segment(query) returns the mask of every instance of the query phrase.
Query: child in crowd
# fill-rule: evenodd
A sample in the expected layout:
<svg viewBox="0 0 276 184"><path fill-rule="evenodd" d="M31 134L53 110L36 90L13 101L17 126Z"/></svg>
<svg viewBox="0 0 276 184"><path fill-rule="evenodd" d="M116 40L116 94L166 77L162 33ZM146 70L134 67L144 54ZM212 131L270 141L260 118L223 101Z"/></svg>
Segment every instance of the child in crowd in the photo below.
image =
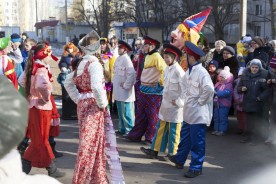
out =
<svg viewBox="0 0 276 184"><path fill-rule="evenodd" d="M70 69L68 69L66 64L64 63L62 63L61 66L61 71L59 75L58 76L57 80L60 85L61 83L61 86L63 86L65 81L66 77L70 71Z"/></svg>
<svg viewBox="0 0 276 184"><path fill-rule="evenodd" d="M243 111L242 102L243 104L243 93L239 93L238 90L238 86L240 82L242 74L243 74L244 68L241 67L238 74L238 78L234 81L234 91L233 95L234 99L234 107L236 111L236 113L238 124L238 130L237 134L241 134L245 135L246 131L246 112Z"/></svg>
<svg viewBox="0 0 276 184"><path fill-rule="evenodd" d="M217 83L218 73L218 62L215 60L213 60L209 62L208 67L208 71L210 75L212 81L214 85Z"/></svg>
<svg viewBox="0 0 276 184"><path fill-rule="evenodd" d="M151 148L147 149L143 147L140 148L143 153L147 155L151 158L156 158L159 151L164 153L168 144L168 153L172 155L176 154L179 142L180 142L180 132L183 119L183 112L184 100L181 94L183 93L183 87L182 83L185 73L177 61L181 56L182 54L180 50L174 46L169 44L163 44L164 54L163 56L165 61L168 66L165 70L165 80L163 97L162 102L159 113L159 121L156 127L156 131L152 143Z"/></svg>
<svg viewBox="0 0 276 184"><path fill-rule="evenodd" d="M239 62L239 66L241 67L245 67L245 60L248 54L249 48L250 42L251 44L252 38L249 36L244 36L241 41L236 44L237 48L237 58Z"/></svg>
<svg viewBox="0 0 276 184"><path fill-rule="evenodd" d="M214 109L214 130L212 133L213 135L222 136L224 135L227 130L228 126L228 114L231 106L233 89L232 83L233 81L233 74L230 73L230 68L226 66L220 73L219 76L219 81L216 83L215 88Z"/></svg>

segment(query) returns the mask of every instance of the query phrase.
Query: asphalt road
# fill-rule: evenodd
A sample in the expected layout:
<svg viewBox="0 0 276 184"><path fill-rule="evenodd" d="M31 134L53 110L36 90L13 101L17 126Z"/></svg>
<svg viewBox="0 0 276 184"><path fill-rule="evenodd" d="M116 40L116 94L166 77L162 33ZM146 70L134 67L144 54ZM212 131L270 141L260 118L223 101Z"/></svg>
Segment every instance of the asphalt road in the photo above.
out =
<svg viewBox="0 0 276 184"><path fill-rule="evenodd" d="M203 175L193 179L188 179L183 177L183 173L187 171L190 160L186 161L184 169L176 169L173 164L163 159L164 154L161 154L157 160L148 159L139 149L142 146L146 146L142 143L132 143L119 136L117 138L118 148L121 158L126 184L133 184L213 184L276 184L275 167L269 170L265 170L271 166L276 165L276 152L274 147L265 144L261 142L255 146L252 146L248 144L239 143L241 136L234 134L236 122L235 118L230 118L230 126L229 131L226 136L219 137L211 135L209 130L207 134L207 146L205 163L204 164ZM62 120L61 131L60 137L56 139L57 143L57 148L64 153L64 157L56 159L56 163L59 168L66 172L66 176L58 180L65 184L69 184L71 183L78 145L78 125L76 120ZM253 178L263 171L266 174L270 174L270 176L263 177L269 181L264 182L264 179L258 178L262 181ZM41 169L33 168L30 174L43 173L47 174L46 169ZM116 128L118 121L116 114L113 114L113 119L114 125ZM243 181L247 179L253 179L253 181Z"/></svg>

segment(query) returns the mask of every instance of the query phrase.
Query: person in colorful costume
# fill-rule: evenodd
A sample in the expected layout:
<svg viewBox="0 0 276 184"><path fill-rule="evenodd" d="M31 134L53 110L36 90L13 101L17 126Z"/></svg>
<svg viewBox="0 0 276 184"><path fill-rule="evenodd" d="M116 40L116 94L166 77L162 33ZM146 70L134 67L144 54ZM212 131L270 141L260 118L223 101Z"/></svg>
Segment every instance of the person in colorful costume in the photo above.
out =
<svg viewBox="0 0 276 184"><path fill-rule="evenodd" d="M141 141L142 136L145 135L145 143L150 144L154 136L156 129L156 125L158 122L158 114L161 103L163 92L164 71L167 66L164 60L158 52L157 50L160 46L160 42L150 37L146 36L144 38L144 48L146 53L148 53L145 59L144 66L141 76L140 94L139 101L137 101L137 110L135 116L136 120L135 121L135 125L128 135L128 139L132 141Z"/></svg>
<svg viewBox="0 0 276 184"><path fill-rule="evenodd" d="M122 134L123 136L127 136L131 129L133 128L135 119L134 109L135 93L134 88L136 73L134 69L133 65L129 56L128 57L128 53L132 50L130 46L125 42L121 40L119 40L119 56L116 60L114 70L115 70L114 75L113 84L114 88L113 90L114 98L116 101L117 108L119 117L119 129L116 133Z"/></svg>
<svg viewBox="0 0 276 184"><path fill-rule="evenodd" d="M181 57L179 62L184 71L188 71L188 66L186 54L184 47L185 45L185 41L190 41L196 45L197 44L200 37L200 32L207 19L209 14L212 8L208 8L208 9L201 12L197 14L191 16L186 19L180 24L178 26L175 30L171 32L171 41L170 43L175 46L183 52L182 57Z"/></svg>
<svg viewBox="0 0 276 184"><path fill-rule="evenodd" d="M9 52L11 48L10 45L10 38L3 37L5 38L0 38L0 75L5 76L12 82L16 90L18 90L18 84L17 77L15 72L14 63L12 59L8 56L7 55Z"/></svg>
<svg viewBox="0 0 276 184"><path fill-rule="evenodd" d="M159 113L159 121L157 125L157 129L150 149L147 149L141 146L140 150L151 158L156 158L159 152L165 152L167 146L168 144L168 154L176 154L177 149L180 141L180 133L181 127L183 120L183 112L184 100L181 95L184 90L182 83L185 73L177 61L181 57L182 53L178 48L172 45L168 44L163 45L164 52L163 56L168 66L165 70L164 92L162 101Z"/></svg>
<svg viewBox="0 0 276 184"><path fill-rule="evenodd" d="M85 54L80 62L74 72L70 73L65 80L64 86L72 100L77 104L78 119L79 127L79 145L72 183L74 184L89 183L109 183L106 172L106 159L108 162L111 175L111 183L118 184L125 184L121 165L116 145L116 137L109 111L107 107L108 103L105 87L104 71L103 67L96 56L97 53L100 53L100 39L97 33L93 30L79 41L79 45L81 49Z"/></svg>
<svg viewBox="0 0 276 184"><path fill-rule="evenodd" d="M51 96L52 88L51 82L53 81L51 72L50 72L48 67L49 63L53 60L57 61L58 59L52 55L52 51L50 46L44 42L40 42L34 47L32 49L34 53L30 52L28 59L28 64L26 69L26 73L25 94L27 99L29 103L29 111L28 130L30 134L31 143L26 151L23 156L22 162L23 166L23 171L27 174L29 173L32 167L45 168L48 170L48 175L56 178L62 177L66 174L59 171L56 166L54 160L55 157L48 141L49 136L50 126L52 115L53 104L51 100Z"/></svg>
<svg viewBox="0 0 276 184"><path fill-rule="evenodd" d="M115 57L113 57L113 55L110 50L110 46L109 46L107 38L102 38L100 39L101 47L101 59L103 63L102 64L104 67L104 71L105 83L107 94L109 104L111 104L112 94L112 82L114 74L114 69Z"/></svg>
<svg viewBox="0 0 276 184"><path fill-rule="evenodd" d="M189 65L189 69L186 73L183 80L184 90L183 94L184 102L183 124L181 130L181 138L176 155L167 155L170 161L176 164L177 168L182 168L187 159L189 153L191 152L191 160L190 164L189 171L184 174L185 177L192 178L202 174L203 161L205 157L206 135L206 126L209 126L212 118L214 89L214 86L210 77L206 69L202 65L199 61L200 57L204 56L206 54L194 44L186 40L185 45L185 50L187 54L187 58Z"/></svg>

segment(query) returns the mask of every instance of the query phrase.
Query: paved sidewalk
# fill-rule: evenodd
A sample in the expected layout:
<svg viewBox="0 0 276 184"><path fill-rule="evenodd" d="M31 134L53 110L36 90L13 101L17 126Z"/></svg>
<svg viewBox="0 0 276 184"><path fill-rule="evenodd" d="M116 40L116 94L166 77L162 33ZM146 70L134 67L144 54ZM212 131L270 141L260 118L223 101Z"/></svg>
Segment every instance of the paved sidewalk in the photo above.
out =
<svg viewBox="0 0 276 184"><path fill-rule="evenodd" d="M142 143L133 143L126 140L122 137L117 137L118 147L121 158L123 168L126 182L128 184L203 184L240 184L242 180L256 175L257 172L272 164L276 161L276 153L274 148L261 143L256 146L251 146L247 144L238 143L241 137L233 133L236 122L232 117L230 123L230 133L223 137L212 136L209 131L207 134L207 144L206 157L204 165L203 175L193 179L188 179L183 177L183 173L188 169L189 159L187 162L183 170L176 169L170 162L162 161L162 157L156 160L149 159L144 155L141 152L139 148L146 145ZM61 131L60 137L56 139L57 143L57 149L63 152L64 156L61 158L56 159L57 166L62 170L66 172L66 176L58 180L65 184L70 184L71 182L78 144L78 125L76 120L62 120ZM39 169L33 168L30 174L39 173L47 173L45 169ZM116 126L118 122L117 116L113 115L114 126ZM265 184L276 183L275 177L271 182L265 182ZM245 184L253 184L251 181Z"/></svg>

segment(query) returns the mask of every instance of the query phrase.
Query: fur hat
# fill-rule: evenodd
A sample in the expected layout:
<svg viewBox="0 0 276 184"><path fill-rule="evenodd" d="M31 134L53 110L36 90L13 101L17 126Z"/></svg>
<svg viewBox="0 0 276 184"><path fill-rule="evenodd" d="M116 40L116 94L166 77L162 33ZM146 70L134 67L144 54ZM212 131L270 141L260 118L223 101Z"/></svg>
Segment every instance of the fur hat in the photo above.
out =
<svg viewBox="0 0 276 184"><path fill-rule="evenodd" d="M226 47L224 46L226 46L226 42L222 40L217 40L215 43L215 47L218 46Z"/></svg>
<svg viewBox="0 0 276 184"><path fill-rule="evenodd" d="M249 66L251 67L253 65L257 65L261 70L262 68L262 62L258 59L254 59L250 61Z"/></svg>
<svg viewBox="0 0 276 184"><path fill-rule="evenodd" d="M229 46L225 46L222 51L228 51L231 55L235 55L235 51L233 47Z"/></svg>
<svg viewBox="0 0 276 184"><path fill-rule="evenodd" d="M260 37L256 37L258 36L254 37L252 41L256 42L260 47L265 46L266 42L264 38Z"/></svg>
<svg viewBox="0 0 276 184"><path fill-rule="evenodd" d="M276 68L276 57L275 56L270 60L270 64L269 62L271 68Z"/></svg>

